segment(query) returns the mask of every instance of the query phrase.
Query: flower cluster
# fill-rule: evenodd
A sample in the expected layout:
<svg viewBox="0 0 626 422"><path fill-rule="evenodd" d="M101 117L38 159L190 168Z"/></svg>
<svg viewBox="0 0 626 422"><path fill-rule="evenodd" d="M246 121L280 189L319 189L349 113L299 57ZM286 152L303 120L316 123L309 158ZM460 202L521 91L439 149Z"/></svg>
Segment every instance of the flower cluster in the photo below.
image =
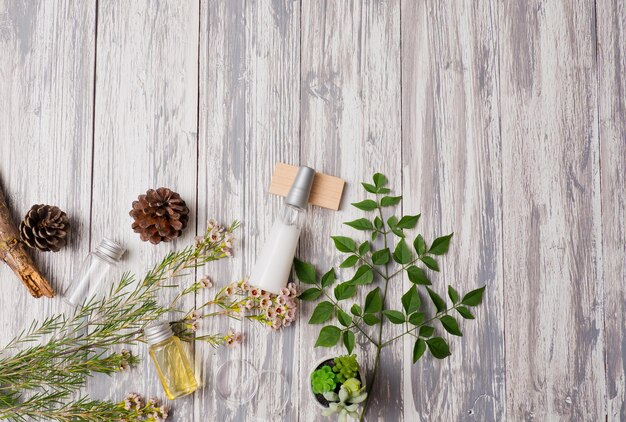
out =
<svg viewBox="0 0 626 422"><path fill-rule="evenodd" d="M293 283L282 289L281 294L275 295L253 286L248 283L247 278L236 282L234 282L224 288L216 295L216 299L222 303L229 304L228 307L249 319L257 321L275 330L289 326L296 319L297 305L297 291Z"/></svg>
<svg viewBox="0 0 626 422"><path fill-rule="evenodd" d="M227 228L218 224L216 220L211 219L207 221L207 227L205 236L196 237L196 246L200 246L208 240L208 243L205 243L205 250L215 254L219 257L233 257L233 250L234 236L232 232L232 228Z"/></svg>
<svg viewBox="0 0 626 422"><path fill-rule="evenodd" d="M116 355L119 359L119 371L126 371L137 364L139 361L139 357L133 356L132 352L126 349L122 349L120 353Z"/></svg>
<svg viewBox="0 0 626 422"><path fill-rule="evenodd" d="M155 398L150 398L144 405L144 400L142 396L136 393L129 393L119 405L126 410L134 413L132 420L142 420L150 422L156 422L165 420L168 416L168 409L164 406L162 406L159 400Z"/></svg>

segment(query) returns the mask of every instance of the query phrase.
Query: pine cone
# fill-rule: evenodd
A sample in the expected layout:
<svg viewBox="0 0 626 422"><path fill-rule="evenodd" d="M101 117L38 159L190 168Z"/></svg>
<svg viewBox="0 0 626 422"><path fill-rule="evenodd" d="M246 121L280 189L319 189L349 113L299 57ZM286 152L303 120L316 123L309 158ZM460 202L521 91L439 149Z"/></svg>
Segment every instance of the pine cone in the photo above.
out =
<svg viewBox="0 0 626 422"><path fill-rule="evenodd" d="M67 214L57 207L48 205L38 204L32 206L20 224L19 230L21 239L32 248L36 248L42 251L50 251L57 252L67 244L70 225Z"/></svg>
<svg viewBox="0 0 626 422"><path fill-rule="evenodd" d="M134 220L132 227L135 232L140 234L141 240L157 244L163 241L168 242L176 238L181 235L182 231L187 225L189 218L189 209L178 193L174 192L166 188L162 187L155 190L153 189L148 190L145 195L140 195L137 200L132 202L132 210L128 213Z"/></svg>

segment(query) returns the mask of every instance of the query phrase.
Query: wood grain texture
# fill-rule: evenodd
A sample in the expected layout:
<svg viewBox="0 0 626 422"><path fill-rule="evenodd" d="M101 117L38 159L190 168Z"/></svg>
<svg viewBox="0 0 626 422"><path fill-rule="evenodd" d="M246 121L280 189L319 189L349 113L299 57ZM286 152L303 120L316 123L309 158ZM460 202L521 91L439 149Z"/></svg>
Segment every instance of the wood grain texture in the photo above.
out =
<svg viewBox="0 0 626 422"><path fill-rule="evenodd" d="M15 222L19 222L33 204L45 203L58 206L69 214L72 230L68 246L57 253L30 252L42 272L49 279L57 292L63 292L79 269L81 258L87 253L89 245L89 218L90 210L93 104L95 11L93 2L35 2L0 1L0 139L0 180ZM34 317L39 319L67 309L59 297L52 299L32 297L8 267L2 263L0 267L0 278L3 288L0 298L0 338L3 345L30 324Z"/></svg>
<svg viewBox="0 0 626 422"><path fill-rule="evenodd" d="M599 153L597 132L594 4L588 1L576 6L557 2L517 2L504 4L499 10L503 218L507 401L507 417L514 420L524 419L549 420L603 420L606 412L603 317L603 281L601 277L601 252Z"/></svg>
<svg viewBox="0 0 626 422"><path fill-rule="evenodd" d="M597 32L598 110L601 174L602 243L604 290L604 326L606 370L607 421L626 421L626 296L624 288L626 284L626 99L626 81L623 77L626 73L626 5L621 1L597 2Z"/></svg>
<svg viewBox="0 0 626 422"><path fill-rule="evenodd" d="M127 247L128 251L120 266L120 271L130 271L142 278L147 269L162 259L166 252L193 243L195 220L194 212L188 224L193 228L185 231L182 237L170 243L162 243L156 246L142 241L130 227L132 220L128 214L133 200L148 189L164 186L178 192L192 210L196 209L197 125L197 65L199 9L196 2L174 0L155 3L148 0L129 3L99 0L98 7L97 55L93 171L93 200L91 238L92 248L105 235L117 240ZM154 366L147 356L147 346L137 346L134 351L143 357L141 365L134 370L118 376L116 382L111 382L108 377L95 377L88 385L87 391L96 397L120 401L129 392L135 391L147 397L163 397L162 388L157 380ZM193 412L193 395L176 400L173 416L182 421ZM162 293L161 300L166 303L174 297L174 291ZM194 303L191 297L180 305L192 307ZM194 282L192 276L180 281Z"/></svg>
<svg viewBox="0 0 626 422"><path fill-rule="evenodd" d="M302 51L301 162L323 172L349 180L344 191L344 206L340 212L309 208L310 222L301 242L300 257L325 272L332 265L337 267L344 258L335 250L329 237L333 235L348 235L364 241L367 237L341 224L363 216L363 212L347 204L365 199L365 193L359 182L368 181L376 171L384 172L393 183L396 189L400 189L400 2L353 1L347 2L321 1L307 1L302 4ZM384 350L369 413L368 420L402 420L402 396L403 363L406 359L399 344ZM303 305L298 345L301 365L299 379L307 379L314 363L322 358L345 353L343 346L327 349L313 347L321 326L304 326L314 306L308 303ZM300 419L308 421L319 420L319 412L312 401L305 381L301 381L299 401ZM373 368L374 347L361 337L355 351L365 368ZM387 301L398 307L402 289L400 279L390 285ZM392 336L399 331L397 326L385 324L385 336ZM345 308L347 312L353 302L362 302L368 289L362 289L360 300L346 300ZM353 276L353 268L337 272L343 281Z"/></svg>
<svg viewBox="0 0 626 422"><path fill-rule="evenodd" d="M460 324L465 337L459 339L438 328L451 344L452 356L444 362L427 358L405 369L413 375L405 385L405 420L506 420L502 256L501 145L499 127L497 11L495 5L484 2L405 2L402 9L403 93L403 187L405 208L423 213L417 229L430 243L437 237L455 231L449 253L440 260L441 273L431 272L434 290L445 298L448 284L463 293L487 284L484 305L476 310L477 321L465 321ZM411 356L415 339L406 337L404 356ZM461 373L465 374L460 382L454 382Z"/></svg>
<svg viewBox="0 0 626 422"><path fill-rule="evenodd" d="M437 235L455 231L450 253L440 260L442 272L432 277L437 292L444 293L448 283L465 291L487 284L485 303L476 310L477 322L462 323L464 337L451 339L453 356L442 362L425 356L416 366L410 362L412 342L408 339L386 350L367 420L393 421L442 420L626 420L626 293L626 104L626 9L622 1L546 2L364 0L260 0L68 1L0 0L0 181L17 222L33 203L57 204L71 216L73 231L69 247L56 254L32 254L58 291L69 285L83 257L106 234L124 243L129 250L114 278L126 269L141 274L168 250L190 243L212 217L223 223L242 219L235 257L208 266L195 276L209 275L219 287L250 272L283 200L266 193L276 161L309 166L347 181L340 212L310 206L298 254L322 271L342 261L328 236L356 233L341 223L363 215L348 204L366 197L359 183L380 170L404 196L403 214L423 213L418 229L430 242ZM317 421L323 418L311 399L306 380L315 361L344 350L313 348L320 327L306 324L314 305L302 303L298 323L278 335L253 324L216 319L201 327L201 332L245 331L245 347L214 350L203 344L195 348L196 369L203 386L195 395L172 402L172 421ZM132 200L147 189L164 185L180 192L192 210L191 224L180 241L155 247L140 241L128 215ZM215 371L226 360L244 358L260 370L282 371L291 386L286 411L270 416L265 406L273 385L261 384L259 397L242 407L231 407L215 394ZM0 266L0 342L5 343L31 321L65 309L62 300L33 299L6 266ZM119 400L129 391L164 397L151 363L146 360L137 370L111 378L94 377L86 391L94 397ZM359 338L356 352L369 370L373 365L373 350ZM396 279L387 301L395 308L409 281ZM200 291L195 303L207 300L216 290ZM386 326L387 336L399 328ZM134 349L145 358L145 348Z"/></svg>

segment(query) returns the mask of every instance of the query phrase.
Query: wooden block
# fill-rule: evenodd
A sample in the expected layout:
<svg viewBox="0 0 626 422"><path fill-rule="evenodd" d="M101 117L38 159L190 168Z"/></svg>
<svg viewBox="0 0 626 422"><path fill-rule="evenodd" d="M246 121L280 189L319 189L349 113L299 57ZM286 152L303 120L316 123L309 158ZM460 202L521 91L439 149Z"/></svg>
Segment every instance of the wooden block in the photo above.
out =
<svg viewBox="0 0 626 422"><path fill-rule="evenodd" d="M339 178L321 173L316 173L314 179L309 200L309 204L315 205L337 211L339 208L345 181ZM269 191L270 193L286 197L297 174L299 167L278 162L275 167Z"/></svg>

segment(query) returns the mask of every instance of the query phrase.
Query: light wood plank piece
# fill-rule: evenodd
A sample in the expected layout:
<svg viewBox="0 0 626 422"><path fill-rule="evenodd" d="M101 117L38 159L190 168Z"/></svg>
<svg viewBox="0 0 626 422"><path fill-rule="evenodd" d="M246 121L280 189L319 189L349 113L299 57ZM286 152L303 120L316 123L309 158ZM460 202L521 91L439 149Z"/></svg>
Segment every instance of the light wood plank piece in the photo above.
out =
<svg viewBox="0 0 626 422"><path fill-rule="evenodd" d="M400 137L400 1L380 2L344 1L306 1L302 3L301 136L301 160L322 172L349 180L344 193L345 203L356 202L365 198L366 194L359 182L370 181L373 174L378 171L386 174L398 191L401 183ZM363 212L346 205L339 213L311 207L306 229L303 234L299 256L324 272L331 266L337 267L345 257L335 251L330 235L347 235L363 241L368 238L341 223L363 216ZM407 357L403 356L401 344L384 350L371 401L367 420L403 420L403 362ZM300 421L318 421L322 416L314 403L307 385L312 368L316 362L326 357L345 354L345 348L339 345L331 349L314 347L321 325L306 325L315 304L303 303L299 326L298 354L301 365L298 378L300 385L298 402ZM374 347L358 338L355 350L366 371L374 366ZM402 285L399 279L390 285L386 301L399 308ZM346 312L355 301L362 304L369 289L365 285L358 298L344 301ZM345 280L353 275L355 269L337 270L339 280ZM385 337L399 332L399 326L385 324ZM378 241L375 247L382 248Z"/></svg>
<svg viewBox="0 0 626 422"><path fill-rule="evenodd" d="M607 421L626 421L626 225L626 78L626 4L621 1L597 1L597 34L598 104L598 110L602 198L602 257L604 285L604 333L606 352L606 373Z"/></svg>
<svg viewBox="0 0 626 422"><path fill-rule="evenodd" d="M68 310L61 298L61 293L71 282L88 250L90 213L94 64L95 11L92 3L70 1L43 2L31 1L21 2L0 0L0 179L14 221L18 223L34 203L45 203L55 205L66 211L71 220L72 230L68 245L58 253L30 252L42 272L50 281L58 295L53 299L32 297L6 265L0 264L0 278L3 287L0 297L0 343L3 347L8 341L30 325L33 319L41 320L53 314Z"/></svg>
<svg viewBox="0 0 626 422"><path fill-rule="evenodd" d="M594 5L590 2L574 5L568 3L529 1L502 3L499 12L502 164L504 280L505 284L505 323L507 398L507 418L513 420L604 420L606 416L606 384L604 364L603 289L601 274L601 253L599 144L597 136L595 38L590 28L594 28Z"/></svg>
<svg viewBox="0 0 626 422"><path fill-rule="evenodd" d="M126 2L99 0L98 7L95 140L93 188L93 223L91 228L92 248L105 236L110 236L127 247L128 253L120 265L120 271L130 271L141 277L168 252L192 244L195 233L195 211L191 215L189 225L182 237L172 242L155 245L142 241L131 228L132 219L128 214L133 200L150 188L168 187L178 192L192 211L196 208L197 125L198 5L195 1L169 0L155 4L149 0ZM165 397L147 352L147 346L132 348L143 357L140 366L127 373L117 374L113 382L111 378L97 376L88 383L87 392L95 397L120 401L129 392L137 392L147 397ZM173 420L187 420L193 413L193 395L175 401ZM173 299L175 291L161 294L164 304ZM193 307L194 297L181 301L180 306ZM192 283L194 277L184 277L178 281Z"/></svg>
<svg viewBox="0 0 626 422"><path fill-rule="evenodd" d="M416 232L422 233L429 244L438 236L454 232L449 252L438 260L442 272L438 274L425 269L432 277L433 287L450 305L446 286L451 285L462 293L487 285L484 304L473 311L477 320L465 322L456 311L451 314L459 322L464 338L448 335L437 323L438 334L448 339L453 356L440 362L427 354L415 365L407 364L404 368L413 376L405 378L405 420L466 420L495 421L506 420L502 256L501 188L498 84L497 5L486 2L420 2L404 1L402 5L403 87L403 177L404 207L423 213ZM404 355L411 356L416 338L406 336ZM419 289L425 303L430 301L424 289Z"/></svg>
<svg viewBox="0 0 626 422"><path fill-rule="evenodd" d="M199 293L196 301L199 305L210 299L218 289L244 275L243 252L247 247L248 233L251 227L245 219L244 186L249 176L246 167L246 85L246 18L244 1L203 0L200 7L199 84L199 169L198 192L198 232L204 231L207 219L214 218L223 223L236 219L242 220L242 227L236 232L235 255L232 259L220 261L206 268L203 274L209 275L215 283L215 287ZM241 358L242 347L213 349L200 345L196 349L197 366L204 381L204 388L197 393L194 405L194 421L210 420L227 421L247 420L244 410L228 404L215 393L215 376L219 366L227 360ZM215 318L202 325L200 333L226 333L229 329L242 330L242 323L231 319ZM253 334L248 332L244 341L248 342Z"/></svg>
<svg viewBox="0 0 626 422"><path fill-rule="evenodd" d="M318 206L334 210L338 210L340 205L345 181L340 178L317 172L316 171L310 193L309 204ZM272 177L269 192L270 193L282 196L287 196L299 170L299 166L295 166L283 163L276 163Z"/></svg>

